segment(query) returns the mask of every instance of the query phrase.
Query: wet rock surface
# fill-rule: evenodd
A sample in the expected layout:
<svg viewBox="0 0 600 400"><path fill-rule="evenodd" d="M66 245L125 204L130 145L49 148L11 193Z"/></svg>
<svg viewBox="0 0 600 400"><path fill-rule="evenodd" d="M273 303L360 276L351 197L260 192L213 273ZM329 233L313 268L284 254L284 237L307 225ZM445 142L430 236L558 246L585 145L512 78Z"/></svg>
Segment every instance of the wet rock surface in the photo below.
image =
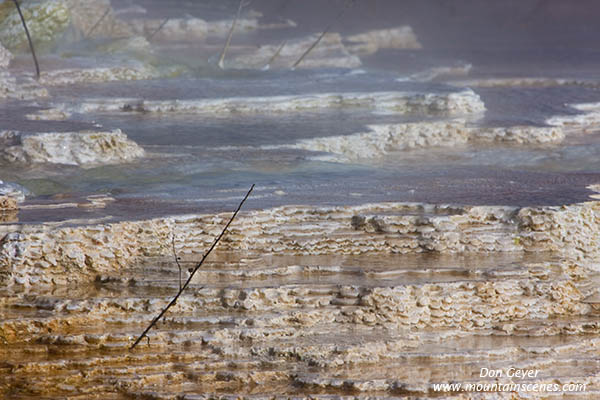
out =
<svg viewBox="0 0 600 400"><path fill-rule="evenodd" d="M339 161L353 161L363 159L375 159L394 152L418 148L443 147L455 147L471 142L490 142L537 145L552 143L560 143L565 137L561 128L534 127L489 128L479 128L469 125L463 120L426 122L386 125L368 125L369 132L348 135L304 140L290 147L312 151L328 153L321 159Z"/></svg>
<svg viewBox="0 0 600 400"><path fill-rule="evenodd" d="M20 202L24 201L26 194L30 194L25 188L17 184L12 183L8 182L0 181L0 195L8 197Z"/></svg>
<svg viewBox="0 0 600 400"><path fill-rule="evenodd" d="M10 163L36 164L41 163L75 165L83 167L104 164L122 163L134 160L144 155L144 150L135 143L130 140L119 129L111 132L74 132L62 133L54 132L23 135L19 133L13 133L5 136L5 142L1 154L3 161Z"/></svg>

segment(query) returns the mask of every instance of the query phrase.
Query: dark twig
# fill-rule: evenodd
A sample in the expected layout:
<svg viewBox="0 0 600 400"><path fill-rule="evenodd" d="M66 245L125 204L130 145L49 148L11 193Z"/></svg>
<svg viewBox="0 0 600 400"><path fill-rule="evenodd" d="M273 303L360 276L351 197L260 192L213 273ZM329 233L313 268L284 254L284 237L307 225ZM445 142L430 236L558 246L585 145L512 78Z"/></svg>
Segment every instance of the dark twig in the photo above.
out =
<svg viewBox="0 0 600 400"><path fill-rule="evenodd" d="M151 41L154 36L163 28L170 19L170 17L166 17L158 27L158 28L153 31L148 37L147 40L150 41Z"/></svg>
<svg viewBox="0 0 600 400"><path fill-rule="evenodd" d="M111 6L109 5L104 13L92 27L84 36L84 38L88 38L97 28L111 11Z"/></svg>
<svg viewBox="0 0 600 400"><path fill-rule="evenodd" d="M173 233L172 238L172 250L174 258L179 270L179 290L183 289L182 288L182 283L181 285L182 279L182 269L181 265L179 261L180 259L177 254L176 252L175 243L175 237Z"/></svg>
<svg viewBox="0 0 600 400"><path fill-rule="evenodd" d="M241 13L241 11L244 5L244 0L240 0L240 1L236 15L232 23L226 42L222 51L218 62L218 66L220 69L224 69L224 61L226 53L230 45L233 33L235 29L236 25Z"/></svg>
<svg viewBox="0 0 600 400"><path fill-rule="evenodd" d="M303 60L320 42L323 38L328 32L331 29L332 25L330 25L323 31L317 39L301 56L292 66L292 69L295 69Z"/></svg>
<svg viewBox="0 0 600 400"><path fill-rule="evenodd" d="M290 68L295 69L304 59L320 42L327 33L328 33L335 23L341 19L348 8L349 8L354 4L354 0L349 0L333 22L325 28L316 40L312 44Z"/></svg>
<svg viewBox="0 0 600 400"><path fill-rule="evenodd" d="M160 319L167 311L171 307L176 304L178 299L186 288L187 288L195 274L203 264L206 259L225 234L228 228L235 218L243 205L248 198L255 186L254 183L245 196L220 234L215 240L211 246L201 259L195 266L184 284L175 296L169 303L153 320L149 325L137 339L130 348L132 351L149 331Z"/></svg>
<svg viewBox="0 0 600 400"><path fill-rule="evenodd" d="M263 69L268 69L270 66L275 60L278 57L282 50L285 46L287 42L287 40L284 40L276 51L269 60Z"/></svg>
<svg viewBox="0 0 600 400"><path fill-rule="evenodd" d="M19 15L26 34L34 62L36 71L36 79L40 79L40 70L34 47L28 28L24 17L21 10L18 0L13 0Z"/></svg>

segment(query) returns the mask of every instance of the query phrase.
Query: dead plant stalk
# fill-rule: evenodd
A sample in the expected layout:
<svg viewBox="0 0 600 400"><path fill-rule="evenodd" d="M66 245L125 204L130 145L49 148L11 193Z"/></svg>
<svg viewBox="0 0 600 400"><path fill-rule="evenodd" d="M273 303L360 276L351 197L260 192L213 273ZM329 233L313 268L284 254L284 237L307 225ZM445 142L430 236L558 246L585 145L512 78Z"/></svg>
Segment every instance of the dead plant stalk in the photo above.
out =
<svg viewBox="0 0 600 400"><path fill-rule="evenodd" d="M226 42L222 51L218 62L218 66L220 69L224 69L224 60L228 49L236 26L241 13L241 11L245 4L245 0L240 0L240 1L236 15L233 21L227 37Z"/></svg>
<svg viewBox="0 0 600 400"><path fill-rule="evenodd" d="M294 70L310 53L321 41L324 37L330 30L337 21L341 20L343 16L348 9L354 5L354 0L348 0L341 11L333 22L325 28L315 41L311 45L300 57L292 66L291 69Z"/></svg>
<svg viewBox="0 0 600 400"><path fill-rule="evenodd" d="M195 266L183 286L180 283L180 288L178 292L175 296L161 312L157 315L143 332L136 340L130 348L132 351L147 334L153 326L155 326L158 322L171 307L175 305L177 301L183 292L188 286L196 273L203 264L206 259L222 238L245 202L248 198L256 185L253 184L243 199L240 203L230 219L223 229L218 237L216 238L211 246L201 259ZM177 255L175 253L175 258L178 265L181 268L178 261Z"/></svg>
<svg viewBox="0 0 600 400"><path fill-rule="evenodd" d="M100 25L108 15L111 11L112 7L109 5L103 14L96 22L86 34L84 34L84 38L89 38L92 34Z"/></svg>

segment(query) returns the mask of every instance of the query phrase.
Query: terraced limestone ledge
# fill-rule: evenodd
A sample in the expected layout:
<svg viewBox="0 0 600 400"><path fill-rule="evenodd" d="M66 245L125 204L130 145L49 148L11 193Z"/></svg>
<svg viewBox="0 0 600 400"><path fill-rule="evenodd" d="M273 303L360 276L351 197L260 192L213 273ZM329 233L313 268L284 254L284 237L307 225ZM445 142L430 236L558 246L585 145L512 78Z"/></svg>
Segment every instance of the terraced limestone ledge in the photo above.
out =
<svg viewBox="0 0 600 400"><path fill-rule="evenodd" d="M294 148L312 151L331 153L326 156L317 158L341 162L382 157L391 152L438 146L445 146L452 147L467 143L484 143L491 142L520 145L541 145L559 143L564 140L565 136L562 127L545 127L523 126L490 128L484 127L478 127L461 119L446 121L431 121L411 123L383 124L367 125L368 131L355 134L305 139L291 145L263 146L263 148Z"/></svg>
<svg viewBox="0 0 600 400"><path fill-rule="evenodd" d="M169 400L179 398L276 398L283 394L300 398L332 398L336 396L440 398L433 385L439 382L491 383L475 375L481 367L537 369L541 375L525 383L587 384L587 388L575 398L593 398L598 395L597 363L600 328L597 303L587 301L597 291L598 201L559 207L481 207L391 203L344 207L289 206L242 213L174 308L134 351L127 351L133 340L173 297L179 286L171 243L182 258L184 279L189 261L198 260L231 215L193 215L106 224L62 225L0 225L0 359L0 395L20 395L25 399L43 396L54 398L148 398ZM533 398L525 393L488 393L445 393L443 397L472 399Z"/></svg>
<svg viewBox="0 0 600 400"><path fill-rule="evenodd" d="M311 94L291 96L246 97L218 99L177 100L164 100L146 101L142 99L104 99L90 100L77 104L64 104L56 106L67 112L84 113L143 112L141 113L195 113L199 114L212 113L224 114L231 113L276 113L304 111L323 108L350 107L360 107L371 108L376 111L405 114L420 113L443 116L450 116L470 114L480 114L485 111L485 107L479 96L471 90L466 90L444 94L425 94L406 92L332 93Z"/></svg>
<svg viewBox="0 0 600 400"><path fill-rule="evenodd" d="M220 246L222 250L258 251L264 253L304 255L333 254L401 254L427 252L453 253L464 252L539 252L550 251L577 262L585 262L598 256L600 229L598 217L600 202L588 202L562 207L521 208L485 206L436 206L421 204L390 203L348 207L325 208L302 206L290 206L246 213L240 216ZM0 274L3 285L48 285L92 281L99 275L116 273L120 270L140 263L149 256L167 256L171 254L171 235L175 235L178 252L182 254L202 254L213 241L228 215L194 215L137 221L64 227L47 224L14 226L0 225Z"/></svg>

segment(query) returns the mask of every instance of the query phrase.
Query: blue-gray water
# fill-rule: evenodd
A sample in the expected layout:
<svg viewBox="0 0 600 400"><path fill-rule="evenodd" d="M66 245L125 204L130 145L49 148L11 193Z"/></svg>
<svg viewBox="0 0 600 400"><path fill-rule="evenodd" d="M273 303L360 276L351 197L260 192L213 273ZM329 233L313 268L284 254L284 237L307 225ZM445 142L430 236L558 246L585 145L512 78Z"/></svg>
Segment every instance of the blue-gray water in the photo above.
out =
<svg viewBox="0 0 600 400"><path fill-rule="evenodd" d="M33 202L106 193L118 199L112 209L91 211L86 215L142 216L181 212L231 209L252 183L258 187L248 206L258 208L295 203L333 205L386 201L415 201L433 203L499 204L521 205L560 204L584 201L591 192L584 187L600 182L600 136L593 134L569 136L562 144L543 146L475 145L393 152L380 159L364 162L319 162L310 151L268 146L291 145L302 139L354 134L365 131L368 124L418 121L432 117L424 115L382 115L362 108L316 110L311 112L210 115L123 113L74 114L68 121L26 121L23 115L33 110L61 104L77 105L87 99L129 97L144 100L183 100L327 93L398 91L445 93L459 90L451 85L453 79L476 79L513 77L566 78L594 82L599 78L600 52L592 38L598 38L596 25L588 23L591 17L572 10L557 12L558 2L549 2L540 15L556 15L555 20L572 22L557 33L552 25L545 27L533 1L521 3L511 11L507 8L493 17L491 1L488 8L465 1L451 5L409 2L401 6L393 2L380 1L374 6L357 5L331 29L344 33L393 26L392 15L406 11L396 25L411 24L425 47L421 50L384 50L364 58L361 71L350 69L278 70L262 71L238 70L221 71L207 63L218 54L194 53L202 48L192 43L178 49L167 43L156 43L155 57L159 64L186 64L187 71L180 77L142 81L87 84L50 88L51 97L30 102L4 102L2 110L5 128L29 132L78 130L99 125L104 129L120 129L147 150L147 157L132 164L85 169L63 166L2 167L0 178L24 185L34 193ZM544 125L548 117L578 113L567 104L600 101L598 85L549 87L473 88L486 105L487 113L476 124L484 126ZM313 32L328 19L322 15L311 17L307 11L319 6L312 1L304 13L297 11L299 2L256 2L251 6L266 13L265 20L279 20L296 12L299 27L234 36L234 43L276 43L276 36ZM137 1L148 10L147 17L192 15L212 20L230 17L238 2L179 2L166 8L163 1ZM434 67L472 63L470 74L460 78L441 77L433 82L406 81L408 77ZM67 50L60 48L63 53L43 56L49 65L60 62ZM37 211L23 211L21 220L42 218ZM332 14L340 2L328 2L323 13ZM26 55L17 57L16 65L25 66ZM448 26L434 26L434 21L448 21ZM370 13L361 26L360 12ZM555 42L541 35L545 28ZM116 8L129 5L113 2ZM598 7L588 6L593 14ZM60 210L52 218L61 218Z"/></svg>

